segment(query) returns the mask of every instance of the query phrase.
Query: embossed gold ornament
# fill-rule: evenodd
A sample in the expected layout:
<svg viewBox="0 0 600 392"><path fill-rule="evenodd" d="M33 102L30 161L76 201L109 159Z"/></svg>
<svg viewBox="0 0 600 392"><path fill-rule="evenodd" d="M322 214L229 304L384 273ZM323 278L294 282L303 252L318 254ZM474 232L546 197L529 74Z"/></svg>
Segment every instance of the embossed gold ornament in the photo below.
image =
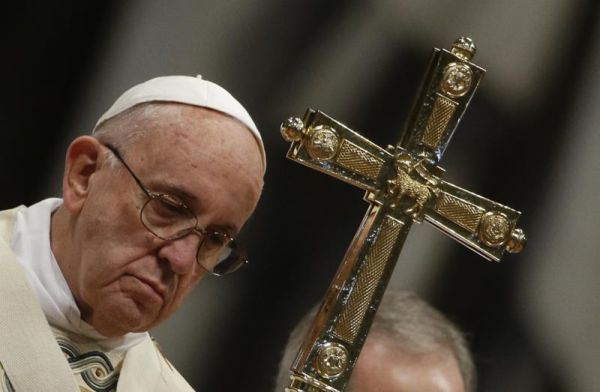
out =
<svg viewBox="0 0 600 392"><path fill-rule="evenodd" d="M387 195L393 198L391 205L395 207L403 197L409 197L414 203L403 211L416 219L430 197L430 196L439 192L434 188L438 183L437 179L422 166L422 160L416 160L406 153L399 153L395 159L396 177L388 180ZM421 178L415 179L410 175L414 173ZM419 166L422 169L418 170Z"/></svg>
<svg viewBox="0 0 600 392"><path fill-rule="evenodd" d="M348 362L348 351L340 344L330 342L325 344L320 348L316 363L317 371L324 377L329 378L333 378L338 376L346 370Z"/></svg>
<svg viewBox="0 0 600 392"><path fill-rule="evenodd" d="M413 223L428 222L488 260L499 261L505 252L521 252L526 241L523 231L516 226L520 212L443 180L444 171L438 164L486 70L471 62L476 47L469 38L463 37L453 43L451 50L436 49L412 112L397 145L382 148L324 113L309 109L300 122L295 118L282 124L282 136L291 143L288 158L365 190L365 200L370 204L366 214L327 292L323 303L292 367L291 383L285 392L339 392L345 389L403 245Z"/></svg>
<svg viewBox="0 0 600 392"><path fill-rule="evenodd" d="M307 144L306 147L309 154L313 159L328 160L334 157L338 150L339 144L339 138L336 132L332 128L325 126L316 126L310 135L310 139Z"/></svg>
<svg viewBox="0 0 600 392"><path fill-rule="evenodd" d="M440 87L443 93L453 98L464 96L469 90L472 84L473 75L469 66L463 63L449 63L445 69L444 72Z"/></svg>
<svg viewBox="0 0 600 392"><path fill-rule="evenodd" d="M479 235L482 242L487 246L496 247L503 245L507 241L510 231L510 224L507 218L501 214L496 212L487 212L481 219L479 231Z"/></svg>

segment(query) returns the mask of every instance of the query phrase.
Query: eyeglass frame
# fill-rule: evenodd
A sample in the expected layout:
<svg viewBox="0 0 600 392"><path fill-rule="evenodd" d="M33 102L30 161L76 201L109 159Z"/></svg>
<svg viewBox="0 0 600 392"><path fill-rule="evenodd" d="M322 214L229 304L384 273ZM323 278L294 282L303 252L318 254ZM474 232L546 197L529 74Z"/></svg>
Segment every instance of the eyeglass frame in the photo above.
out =
<svg viewBox="0 0 600 392"><path fill-rule="evenodd" d="M148 198L140 210L139 218L144 228L156 237L164 241L174 241L185 237L190 234L196 234L200 239L195 258L196 262L204 268L209 273L216 276L223 276L235 272L243 267L247 266L249 262L244 250L235 239L227 233L215 230L209 231L198 225L198 218L191 208L173 196L168 194L150 191L143 183L126 162L115 146L103 142L103 146L107 148L123 165L132 177L138 186ZM142 217L144 209L149 202L155 199L161 199L165 196L177 203L179 207L188 212L194 217L195 222L194 226L184 230L181 234L173 236L169 238L165 238L157 234L147 226ZM230 248L233 243L240 253L244 255L243 258L233 270L222 273L215 273L214 268L210 269L203 265L199 260L200 249L207 235L216 233L223 236L228 240L227 245L222 249Z"/></svg>

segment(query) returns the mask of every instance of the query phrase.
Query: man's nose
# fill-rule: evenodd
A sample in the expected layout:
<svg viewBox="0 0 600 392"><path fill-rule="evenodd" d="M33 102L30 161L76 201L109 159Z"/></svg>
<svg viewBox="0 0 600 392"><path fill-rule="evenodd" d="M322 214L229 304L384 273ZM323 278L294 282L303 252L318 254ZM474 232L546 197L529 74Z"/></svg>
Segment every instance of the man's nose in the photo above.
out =
<svg viewBox="0 0 600 392"><path fill-rule="evenodd" d="M191 233L179 239L169 241L162 245L158 252L158 256L169 261L171 268L176 274L182 275L191 271L196 263L196 259L199 246L202 239L200 236L194 233Z"/></svg>

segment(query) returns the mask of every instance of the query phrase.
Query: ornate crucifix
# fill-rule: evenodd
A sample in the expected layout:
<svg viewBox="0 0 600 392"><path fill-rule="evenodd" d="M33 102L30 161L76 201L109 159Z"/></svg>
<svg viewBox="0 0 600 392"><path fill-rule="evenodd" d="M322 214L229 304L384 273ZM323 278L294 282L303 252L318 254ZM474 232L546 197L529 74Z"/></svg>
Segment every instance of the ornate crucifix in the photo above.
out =
<svg viewBox="0 0 600 392"><path fill-rule="evenodd" d="M309 109L303 119L291 117L280 126L283 137L291 143L288 158L366 190L365 199L369 204L367 212L326 294L320 309L294 363L288 392L337 392L345 389L381 299L412 223L425 220L489 260L499 261L505 250L514 253L521 251L525 243L525 234L516 226L520 212L442 180L443 170L438 164L485 71L471 61L476 49L471 39L463 37L455 41L451 50L435 49L422 86L398 144L384 149L321 112Z"/></svg>

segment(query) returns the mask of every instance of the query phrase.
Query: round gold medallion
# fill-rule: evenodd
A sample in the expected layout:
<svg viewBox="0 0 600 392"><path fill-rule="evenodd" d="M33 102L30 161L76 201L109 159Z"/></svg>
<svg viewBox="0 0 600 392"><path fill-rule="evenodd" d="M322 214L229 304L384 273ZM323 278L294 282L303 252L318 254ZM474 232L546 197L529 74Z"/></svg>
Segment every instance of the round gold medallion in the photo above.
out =
<svg viewBox="0 0 600 392"><path fill-rule="evenodd" d="M443 93L444 93L451 97L460 97L466 94L470 89L472 82L472 72L469 66L463 63L450 63L445 67L440 87Z"/></svg>
<svg viewBox="0 0 600 392"><path fill-rule="evenodd" d="M332 159L337 152L339 145L339 138L336 132L332 128L325 126L319 126L314 128L313 132L311 133L309 141L306 145L306 148L312 159L328 160Z"/></svg>
<svg viewBox="0 0 600 392"><path fill-rule="evenodd" d="M338 376L343 372L344 372L348 364L348 359L349 355L347 349L340 344L329 342L322 346L318 354L316 361L316 368L320 375L326 378L334 378Z"/></svg>
<svg viewBox="0 0 600 392"><path fill-rule="evenodd" d="M505 216L498 212L488 212L482 217L479 228L479 239L486 245L492 247L497 247L504 244L508 238L510 233L510 223Z"/></svg>

